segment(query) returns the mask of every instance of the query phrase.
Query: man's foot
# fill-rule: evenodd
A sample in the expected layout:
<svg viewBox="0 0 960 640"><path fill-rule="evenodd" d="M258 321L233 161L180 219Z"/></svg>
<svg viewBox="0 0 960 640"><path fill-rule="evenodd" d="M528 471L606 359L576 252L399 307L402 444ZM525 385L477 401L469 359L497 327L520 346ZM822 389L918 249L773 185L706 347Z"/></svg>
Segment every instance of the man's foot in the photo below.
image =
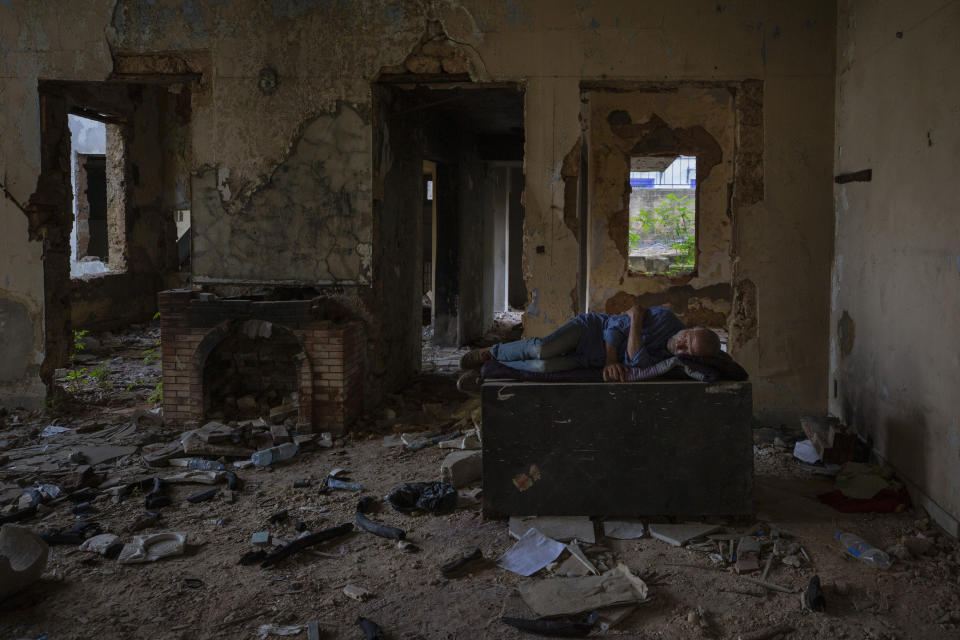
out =
<svg viewBox="0 0 960 640"><path fill-rule="evenodd" d="M480 392L482 384L482 379L477 371L468 371L460 376L457 382L457 388L462 392L474 396L478 396Z"/></svg>
<svg viewBox="0 0 960 640"><path fill-rule="evenodd" d="M466 370L477 369L481 368L484 362L493 359L488 348L484 348L482 349L475 349L471 350L462 356L460 360L460 368Z"/></svg>

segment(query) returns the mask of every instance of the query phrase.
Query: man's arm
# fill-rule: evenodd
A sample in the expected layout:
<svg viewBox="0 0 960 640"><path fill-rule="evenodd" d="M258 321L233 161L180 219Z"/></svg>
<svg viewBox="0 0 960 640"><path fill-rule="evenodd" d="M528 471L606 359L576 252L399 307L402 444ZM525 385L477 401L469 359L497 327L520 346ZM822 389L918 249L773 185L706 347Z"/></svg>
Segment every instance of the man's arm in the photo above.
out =
<svg viewBox="0 0 960 640"><path fill-rule="evenodd" d="M626 380L627 370L626 366L619 362L617 346L605 341L605 366L603 370L603 381L617 381L621 382Z"/></svg>
<svg viewBox="0 0 960 640"><path fill-rule="evenodd" d="M647 312L647 309L637 304L632 307L626 312L630 319L630 326L627 343L627 356L631 361L643 345L642 334L642 330L643 320Z"/></svg>

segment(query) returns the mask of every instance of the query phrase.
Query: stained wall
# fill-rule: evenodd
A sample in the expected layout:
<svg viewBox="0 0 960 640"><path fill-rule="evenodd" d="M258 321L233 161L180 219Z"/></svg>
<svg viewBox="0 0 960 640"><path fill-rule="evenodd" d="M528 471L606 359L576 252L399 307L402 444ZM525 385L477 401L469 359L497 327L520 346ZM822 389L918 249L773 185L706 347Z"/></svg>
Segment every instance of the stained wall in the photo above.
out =
<svg viewBox="0 0 960 640"><path fill-rule="evenodd" d="M368 370L372 387L383 389L400 384L417 355L419 327L411 302L400 300L392 283L417 291L416 273L402 264L399 244L384 235L385 189L380 185L399 147L380 134L372 85L382 69L402 65L427 36L448 37L459 56L449 68L477 81L518 82L524 86L525 118L523 269L527 290L526 332L543 335L578 312L579 224L566 209L570 168L580 166L574 151L583 138L581 95L589 82L759 82L762 86L763 193L741 210L730 238L731 333L743 337L736 355L753 374L757 411L770 416L825 409L830 255L832 240L831 176L835 2L771 3L755 0L736 3L580 2L573 0L358 1L333 3L326 0L97 2L71 13L71 29L59 25L67 3L12 2L0 4L4 36L4 98L18 109L3 108L3 131L25 131L25 136L4 137L4 155L24 153L29 160L12 180L24 193L32 192L37 171L35 83L37 76L103 80L125 55L167 52L191 58L191 70L203 76L203 91L192 95L188 163L193 176L198 280L241 280L218 284L244 290L284 282L307 285L354 309L369 325ZM315 123L332 123L351 117L349 154L326 158L320 144L304 157ZM26 262L4 259L5 269L33 275L19 286L39 313L39 248L32 248ZM28 246L22 234L1 240L22 256ZM317 242L337 260L318 260L308 249ZM16 211L3 204L3 216L16 226ZM407 70L432 71L422 58ZM370 140L369 165L358 151ZM278 221L289 225L291 231L277 232ZM388 366L396 356L401 374Z"/></svg>
<svg viewBox="0 0 960 640"><path fill-rule="evenodd" d="M953 188L960 149L960 86L953 82L960 53L960 2L924 1L904 4L846 1L840 2L836 102L836 173L842 175L867 169L873 172L870 182L851 182L835 186L836 254L833 262L830 355L830 410L853 424L917 491L912 494L955 536L960 515L960 353L960 207Z"/></svg>

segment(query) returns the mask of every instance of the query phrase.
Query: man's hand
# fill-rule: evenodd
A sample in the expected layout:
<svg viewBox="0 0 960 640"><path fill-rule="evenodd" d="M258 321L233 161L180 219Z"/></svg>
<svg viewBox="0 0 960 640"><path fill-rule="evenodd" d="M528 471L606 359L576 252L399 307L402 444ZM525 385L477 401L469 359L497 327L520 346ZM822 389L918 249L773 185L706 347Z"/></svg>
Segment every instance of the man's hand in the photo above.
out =
<svg viewBox="0 0 960 640"><path fill-rule="evenodd" d="M632 322L635 322L639 320L642 321L643 316L646 312L646 308L639 305L640 304L636 304L624 312L630 317Z"/></svg>
<svg viewBox="0 0 960 640"><path fill-rule="evenodd" d="M609 382L626 382L628 370L626 366L620 363L614 363L612 364L607 364L603 370L603 380Z"/></svg>

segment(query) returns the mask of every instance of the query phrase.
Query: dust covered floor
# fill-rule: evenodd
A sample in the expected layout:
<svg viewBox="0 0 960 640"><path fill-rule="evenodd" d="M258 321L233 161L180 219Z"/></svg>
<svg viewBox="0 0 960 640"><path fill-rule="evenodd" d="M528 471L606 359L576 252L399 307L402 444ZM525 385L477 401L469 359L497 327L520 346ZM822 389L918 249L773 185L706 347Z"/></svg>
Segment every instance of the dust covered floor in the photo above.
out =
<svg viewBox="0 0 960 640"><path fill-rule="evenodd" d="M211 502L189 504L184 498L206 487L197 485L172 486L166 491L173 499L159 523L139 533L179 531L188 533L187 554L144 564L121 564L70 545L53 545L42 581L0 603L0 638L67 639L255 638L260 625L298 626L317 619L323 638L361 638L358 615L377 621L389 638L520 638L524 635L501 622L502 615L533 617L517 593L520 583L547 579L546 570L527 579L498 568L493 562L513 544L504 521L484 520L477 504L466 498L452 514L407 516L396 512L381 500L397 483L436 479L446 451L431 447L416 451L383 447L383 437L395 432L444 426L467 399L455 390L453 375L423 375L329 449L310 449L271 470L238 469L244 486L229 503L222 494ZM767 580L792 592L767 591L745 581L726 563L715 565L706 551L678 548L649 537L628 541L599 538L587 554L612 566L621 561L648 582L653 599L611 630L591 634L628 638L729 638L781 624L793 629L779 638L957 638L960 633L960 552L955 541L939 533L918 509L890 515L843 515L817 502L816 495L832 488L832 479L800 472L787 448L757 445L757 522L719 522L729 534L769 531L773 523L803 546L811 561L792 568L775 557ZM64 461L65 450L52 445L58 437L104 439L112 446L140 446L173 440L181 433L138 413L155 392L154 329L102 335L82 352L94 356L72 370L106 367L106 374L64 380L75 400L55 411L13 412L0 417L0 457L22 450L39 451L27 465L6 459L0 467L0 507L10 514L24 488L43 482L68 483L73 464ZM420 551L408 554L393 542L359 530L269 567L237 565L256 531L270 531L275 541L295 539L298 520L312 532L352 521L359 496L376 496L380 508L371 516L375 521L404 529ZM839 530L854 531L883 549L905 536L926 535L933 543L927 555L896 562L889 571L876 570L842 555L832 536ZM134 493L114 501L106 492L96 498L88 518L128 542L132 523L145 512L143 495ZM180 469L148 469L136 451L103 462L94 469L122 482L171 474ZM70 501L50 501L50 512L20 523L39 531L74 525ZM437 568L478 548L488 561L461 578L445 579ZM814 574L821 576L827 603L826 614L802 610L799 594ZM365 491L321 491L322 480L334 468L344 468ZM85 432L42 438L40 432L51 423ZM368 590L372 596L360 602L343 594L348 584ZM270 524L267 519L286 508L290 517ZM761 559L762 567L773 545L765 542ZM445 354L451 361L463 352ZM44 447L51 460L44 466Z"/></svg>

